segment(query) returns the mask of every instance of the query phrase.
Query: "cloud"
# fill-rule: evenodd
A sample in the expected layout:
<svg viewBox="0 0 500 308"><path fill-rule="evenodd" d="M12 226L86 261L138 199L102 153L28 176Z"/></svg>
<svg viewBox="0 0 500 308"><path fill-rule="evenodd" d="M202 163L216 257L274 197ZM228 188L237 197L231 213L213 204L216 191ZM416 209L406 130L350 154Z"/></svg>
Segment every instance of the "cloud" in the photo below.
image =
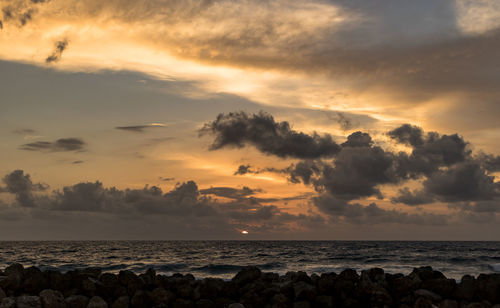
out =
<svg viewBox="0 0 500 308"><path fill-rule="evenodd" d="M213 187L206 189L200 190L201 195L202 194L209 194L221 197L233 199L240 199L245 198L254 194L262 191L259 189L252 189L248 187L244 186L244 187L240 189L229 187Z"/></svg>
<svg viewBox="0 0 500 308"><path fill-rule="evenodd" d="M12 133L20 135L26 135L33 134L37 133L37 131L33 129L29 129L27 128L25 129L19 129L12 131Z"/></svg>
<svg viewBox="0 0 500 308"><path fill-rule="evenodd" d="M159 128L166 127L166 125L165 124L157 123L153 123L151 124L144 125L128 126L124 126L114 127L119 130L134 132L137 133L143 133L147 130L151 128Z"/></svg>
<svg viewBox="0 0 500 308"><path fill-rule="evenodd" d="M175 180L175 178L171 177L161 177L160 175L159 179L162 181L166 181L164 182L171 181Z"/></svg>
<svg viewBox="0 0 500 308"><path fill-rule="evenodd" d="M75 160L77 161L73 161L72 164L82 164L85 162L82 160Z"/></svg>
<svg viewBox="0 0 500 308"><path fill-rule="evenodd" d="M65 40L58 41L55 46L55 50L52 53L52 54L47 57L45 61L48 64L52 63L57 62L61 59L62 55L62 54L66 49L68 45L68 41L67 39L63 39Z"/></svg>
<svg viewBox="0 0 500 308"><path fill-rule="evenodd" d="M427 192L422 190L418 190L413 192L407 187L402 188L404 189L399 189L399 193L398 196L390 198L393 203L402 203L407 205L414 206L426 204L431 203L435 201L433 197Z"/></svg>
<svg viewBox="0 0 500 308"><path fill-rule="evenodd" d="M35 207L36 205L35 198L33 192L46 190L48 187L47 185L39 183L33 183L31 179L29 174L24 174L23 170L16 170L3 177L2 181L5 185L5 188L0 187L0 192L7 192L15 195L16 200L21 207Z"/></svg>
<svg viewBox="0 0 500 308"><path fill-rule="evenodd" d="M237 113L219 114L216 120L212 122L206 123L200 131L200 135L210 134L216 136L210 148L211 150L215 150L227 147L232 147L241 148L248 144L254 146L263 153L275 155L282 158L309 158L330 157L334 155L339 151L340 147L332 138L332 136L328 134L321 136L316 133L309 135L302 132L298 132L292 129L288 122L276 122L272 116L263 112L256 114L248 114L244 112L235 112Z"/></svg>
<svg viewBox="0 0 500 308"><path fill-rule="evenodd" d="M53 142L41 141L25 144L19 147L22 150L34 151L49 152L60 152L79 151L83 151L85 147L86 143L82 139L76 138L62 138Z"/></svg>
<svg viewBox="0 0 500 308"><path fill-rule="evenodd" d="M251 169L251 165L240 165L236 171L235 170L234 175L244 175L248 173L253 173L253 171Z"/></svg>

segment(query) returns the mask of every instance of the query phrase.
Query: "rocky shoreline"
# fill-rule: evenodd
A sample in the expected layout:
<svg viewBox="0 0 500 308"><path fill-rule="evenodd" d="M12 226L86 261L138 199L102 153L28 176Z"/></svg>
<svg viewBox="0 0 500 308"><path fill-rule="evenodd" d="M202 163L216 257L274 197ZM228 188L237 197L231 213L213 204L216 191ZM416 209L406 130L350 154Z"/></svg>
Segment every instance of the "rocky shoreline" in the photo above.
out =
<svg viewBox="0 0 500 308"><path fill-rule="evenodd" d="M375 268L358 273L350 268L338 274L334 273L308 275L304 272L290 272L281 276L274 273L264 273L254 267L247 267L238 272L232 280L228 281L214 278L196 279L191 274L157 275L153 269L148 269L145 273L137 275L129 271L122 271L118 274L104 273L98 268L90 268L63 273L51 270L43 271L35 267L25 268L19 264L12 264L0 272L0 308L112 308L141 307L207 308L216 307L243 308L272 307L314 308L319 307L413 307L474 308L485 307L500 308L500 274L480 274L477 278L466 275L458 283L453 279L448 279L440 272L428 267L415 268L409 275L384 273L383 269Z"/></svg>

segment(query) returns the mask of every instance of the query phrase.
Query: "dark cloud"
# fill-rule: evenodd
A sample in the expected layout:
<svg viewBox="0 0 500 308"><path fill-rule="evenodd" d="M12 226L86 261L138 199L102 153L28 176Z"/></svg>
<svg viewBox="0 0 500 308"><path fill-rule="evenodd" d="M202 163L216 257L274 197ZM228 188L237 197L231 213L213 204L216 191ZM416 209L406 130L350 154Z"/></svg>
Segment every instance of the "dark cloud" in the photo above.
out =
<svg viewBox="0 0 500 308"><path fill-rule="evenodd" d="M3 29L3 23L0 19L0 30Z"/></svg>
<svg viewBox="0 0 500 308"><path fill-rule="evenodd" d="M161 124L149 124L147 125L126 126L123 126L115 127L115 129L126 131L127 131L138 133L143 133L147 130L151 128L161 128L166 127L165 125ZM167 139L170 140L171 138Z"/></svg>
<svg viewBox="0 0 500 308"><path fill-rule="evenodd" d="M175 178L171 177L161 177L160 175L159 179L162 181L165 181L166 182L175 180Z"/></svg>
<svg viewBox="0 0 500 308"><path fill-rule="evenodd" d="M477 160L482 164L483 168L489 172L500 172L500 155L496 156L489 154L482 154L478 156Z"/></svg>
<svg viewBox="0 0 500 308"><path fill-rule="evenodd" d="M254 146L262 152L284 158L309 158L330 157L336 154L340 149L339 145L334 142L331 135L327 134L321 136L316 133L309 135L302 132L298 132L292 129L288 122L276 122L272 116L263 112L256 114L248 114L244 112L235 112L237 113L219 114L215 121L208 123L200 130L200 134L213 134L215 138L210 148L212 151L226 147L234 147L241 148L248 144Z"/></svg>
<svg viewBox="0 0 500 308"><path fill-rule="evenodd" d="M48 152L77 151L83 151L85 147L86 143L82 139L76 138L62 138L53 142L41 141L25 144L20 147L21 150L36 151Z"/></svg>
<svg viewBox="0 0 500 308"><path fill-rule="evenodd" d="M425 191L434 195L441 200L446 202L450 202L474 200L491 200L500 196L500 183L495 183L495 177L487 175L485 170L476 162L463 162L447 169L439 170L430 175L423 183Z"/></svg>
<svg viewBox="0 0 500 308"><path fill-rule="evenodd" d="M233 199L240 199L245 198L261 191L260 189L252 189L248 187L245 186L241 189L229 187L213 187L206 189L199 190L201 194L211 194L216 196L228 198Z"/></svg>
<svg viewBox="0 0 500 308"><path fill-rule="evenodd" d="M82 160L76 160L78 161L73 161L72 164L82 164L85 162Z"/></svg>
<svg viewBox="0 0 500 308"><path fill-rule="evenodd" d="M29 174L24 174L23 170L16 170L5 176L2 180L5 185L5 188L0 187L0 192L7 192L16 195L16 200L21 207L35 207L36 205L35 198L33 192L39 191L43 191L47 189L47 185L39 183L33 183L31 179Z"/></svg>
<svg viewBox="0 0 500 308"><path fill-rule="evenodd" d="M52 63L57 62L61 59L62 55L62 54L66 49L68 46L68 40L66 39L59 41L56 43L54 51L46 58L45 62L48 64Z"/></svg>
<svg viewBox="0 0 500 308"><path fill-rule="evenodd" d="M412 206L416 206L430 203L434 202L434 198L428 193L422 190L418 190L413 192L407 187L399 190L398 196L391 198L391 201L395 203L401 203Z"/></svg>
<svg viewBox="0 0 500 308"><path fill-rule="evenodd" d="M373 142L371 137L369 134L358 131L359 132L355 132L348 136L347 141L343 143L342 144L343 147L369 147L373 145Z"/></svg>
<svg viewBox="0 0 500 308"><path fill-rule="evenodd" d="M347 222L359 224L375 224L398 223L424 225L439 225L448 223L445 215L438 215L430 213L409 214L405 212L393 210L388 210L381 208L374 203L364 206L358 203L349 203L344 200L338 199L328 194L324 194L314 198L314 202L318 209L334 218L340 219Z"/></svg>
<svg viewBox="0 0 500 308"><path fill-rule="evenodd" d="M235 170L234 175L244 175L248 173L253 173L253 172L250 165L240 165L236 171Z"/></svg>

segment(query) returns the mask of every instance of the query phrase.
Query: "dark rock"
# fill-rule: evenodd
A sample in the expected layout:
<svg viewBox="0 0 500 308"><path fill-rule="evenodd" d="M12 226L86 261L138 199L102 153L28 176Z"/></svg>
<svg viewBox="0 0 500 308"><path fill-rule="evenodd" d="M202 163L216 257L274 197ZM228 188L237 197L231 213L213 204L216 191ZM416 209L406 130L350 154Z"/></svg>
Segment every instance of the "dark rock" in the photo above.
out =
<svg viewBox="0 0 500 308"><path fill-rule="evenodd" d="M293 307L294 308L310 308L311 306L309 302L307 301L301 301L297 302L294 302Z"/></svg>
<svg viewBox="0 0 500 308"><path fill-rule="evenodd" d="M432 308L436 307L432 304L432 301L428 299L423 297L419 297L415 302L415 303L413 307L416 308Z"/></svg>
<svg viewBox="0 0 500 308"><path fill-rule="evenodd" d="M218 297L215 301L216 307L226 307L230 304L234 302L234 301L226 297Z"/></svg>
<svg viewBox="0 0 500 308"><path fill-rule="evenodd" d="M439 308L458 308L458 303L456 301L452 300L446 299L439 304Z"/></svg>
<svg viewBox="0 0 500 308"><path fill-rule="evenodd" d="M413 273L417 274L422 281L425 281L431 279L437 279L442 278L440 279L446 278L441 272L433 270L431 266L426 266L424 267L414 268Z"/></svg>
<svg viewBox="0 0 500 308"><path fill-rule="evenodd" d="M358 281L360 277L354 269L345 269L340 273L338 278L342 280L353 281Z"/></svg>
<svg viewBox="0 0 500 308"><path fill-rule="evenodd" d="M121 296L116 299L111 306L111 308L129 308L130 304L130 300L128 296L124 295L125 296Z"/></svg>
<svg viewBox="0 0 500 308"><path fill-rule="evenodd" d="M7 276L14 274L18 275L22 277L24 271L24 267L20 264L19 263L16 263L12 264L5 269L4 272Z"/></svg>
<svg viewBox="0 0 500 308"><path fill-rule="evenodd" d="M43 308L64 308L67 306L63 296L61 292L48 289L41 291L39 295L40 297Z"/></svg>
<svg viewBox="0 0 500 308"><path fill-rule="evenodd" d="M104 298L105 297L118 297L122 295L126 295L126 288L124 294L120 294L118 291L120 285L118 281L118 277L116 275L109 273L104 273L100 275L99 280L99 284L96 284L97 290L98 295Z"/></svg>
<svg viewBox="0 0 500 308"><path fill-rule="evenodd" d="M334 305L334 301L332 296L320 295L321 296L317 296L314 302L314 307L317 308L332 308Z"/></svg>
<svg viewBox="0 0 500 308"><path fill-rule="evenodd" d="M48 282L45 276L39 268L35 267L31 267L23 270L23 281L21 285L21 289L26 293L31 294L37 294L41 291L49 287Z"/></svg>
<svg viewBox="0 0 500 308"><path fill-rule="evenodd" d="M174 308L195 308L193 301L179 298L175 300L172 306Z"/></svg>
<svg viewBox="0 0 500 308"><path fill-rule="evenodd" d="M230 304L227 308L245 308L245 306L243 304L239 303L234 303Z"/></svg>
<svg viewBox="0 0 500 308"><path fill-rule="evenodd" d="M201 299L197 301L195 305L196 308L215 308L216 306L214 302L208 299Z"/></svg>
<svg viewBox="0 0 500 308"><path fill-rule="evenodd" d="M154 269L152 268L148 268L146 272L143 274L139 275L139 280L140 278L145 288L149 289L153 289L155 287L156 277L156 273Z"/></svg>
<svg viewBox="0 0 500 308"><path fill-rule="evenodd" d="M318 280L317 285L317 287L319 294L331 294L333 291L334 286L337 275L334 273L325 273L327 274L322 274Z"/></svg>
<svg viewBox="0 0 500 308"><path fill-rule="evenodd" d="M118 280L121 285L127 288L127 292L129 296L134 296L135 292L142 289L142 288L143 283L141 281L133 272L129 271L120 271L118 276Z"/></svg>
<svg viewBox="0 0 500 308"><path fill-rule="evenodd" d="M153 290L151 294L151 298L152 302L156 305L162 305L160 304L166 305L170 302L172 301L173 297L174 297L172 293L160 287Z"/></svg>
<svg viewBox="0 0 500 308"><path fill-rule="evenodd" d="M480 274L477 279L477 286L476 295L482 300L486 300L492 303L500 303L500 274Z"/></svg>
<svg viewBox="0 0 500 308"><path fill-rule="evenodd" d="M4 292L2 288L0 288L0 302L1 302L3 298L7 297L5 292Z"/></svg>
<svg viewBox="0 0 500 308"><path fill-rule="evenodd" d="M392 283L392 291L393 295L397 298L402 298L412 293L419 288L421 284L421 280L417 274L411 273L413 274L411 274L407 276L395 278Z"/></svg>
<svg viewBox="0 0 500 308"><path fill-rule="evenodd" d="M0 300L0 308L14 308L16 307L16 303L15 298L11 297L7 297Z"/></svg>
<svg viewBox="0 0 500 308"><path fill-rule="evenodd" d="M87 308L108 308L108 304L100 297L99 296L95 296L91 298L87 306Z"/></svg>
<svg viewBox="0 0 500 308"><path fill-rule="evenodd" d="M66 303L68 308L86 308L89 303L89 298L85 296L81 295L73 295L66 298L65 297L65 301Z"/></svg>
<svg viewBox="0 0 500 308"><path fill-rule="evenodd" d="M420 297L425 298L431 301L438 302L436 301L441 301L442 297L437 294L428 290L423 289L419 289L414 292L415 297Z"/></svg>
<svg viewBox="0 0 500 308"><path fill-rule="evenodd" d="M295 299L296 301L307 300L309 301L315 298L317 292L315 287L309 284L304 281L299 281L293 284Z"/></svg>
<svg viewBox="0 0 500 308"><path fill-rule="evenodd" d="M452 296L454 292L456 285L456 283L454 279L439 278L434 278L426 280L421 284L421 289L426 289L438 294L445 298L448 298Z"/></svg>
<svg viewBox="0 0 500 308"><path fill-rule="evenodd" d="M476 289L476 282L475 278L469 275L464 275L466 276L463 276L460 282L456 287L454 292L454 296L455 298L464 300L471 301L473 300Z"/></svg>
<svg viewBox="0 0 500 308"><path fill-rule="evenodd" d="M130 301L131 307L136 308L147 308L152 306L152 302L150 297L146 292L142 290L138 290L131 299Z"/></svg>
<svg viewBox="0 0 500 308"><path fill-rule="evenodd" d="M90 278L98 279L102 272L100 268L96 267L90 267L78 271L79 274L84 277L92 277Z"/></svg>
<svg viewBox="0 0 500 308"><path fill-rule="evenodd" d="M64 275L58 271L49 270L49 271L44 272L45 279L47 280L48 286L49 289L58 290L64 293L66 291L71 288L71 282L69 278L69 276Z"/></svg>
<svg viewBox="0 0 500 308"><path fill-rule="evenodd" d="M239 271L236 275L232 280L232 282L237 284L238 285L243 285L251 282L255 280L260 278L261 274L261 270L256 267L251 266L247 267L246 267Z"/></svg>
<svg viewBox="0 0 500 308"><path fill-rule="evenodd" d="M4 290L8 290L17 291L21 286L23 275L24 269L22 265L17 263L14 263L5 269L4 274L4 276L0 276L0 287L4 289Z"/></svg>
<svg viewBox="0 0 500 308"><path fill-rule="evenodd" d="M279 274L270 272L265 272L267 273L262 273L262 277L263 281L271 283L275 283L279 282L280 277Z"/></svg>
<svg viewBox="0 0 500 308"><path fill-rule="evenodd" d="M16 307L19 308L42 308L41 301L39 297L37 296L20 296L16 298Z"/></svg>
<svg viewBox="0 0 500 308"><path fill-rule="evenodd" d="M288 297L281 293L277 293L279 294L274 295L271 301L272 305L272 307L277 308L285 308L290 307L292 302L291 301Z"/></svg>
<svg viewBox="0 0 500 308"><path fill-rule="evenodd" d="M200 297L203 298L212 299L212 300L218 297L221 292L223 292L225 286L225 282L221 279L209 278L207 278L202 280L199 286Z"/></svg>

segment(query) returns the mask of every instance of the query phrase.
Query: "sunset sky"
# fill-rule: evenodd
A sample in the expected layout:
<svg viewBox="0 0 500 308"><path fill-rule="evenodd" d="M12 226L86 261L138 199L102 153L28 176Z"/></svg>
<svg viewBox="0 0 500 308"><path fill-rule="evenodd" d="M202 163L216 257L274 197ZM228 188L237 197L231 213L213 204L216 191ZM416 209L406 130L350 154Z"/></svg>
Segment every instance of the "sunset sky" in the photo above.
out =
<svg viewBox="0 0 500 308"><path fill-rule="evenodd" d="M500 2L493 0L288 1L179 0L0 0L0 240L81 239L283 239L500 240Z"/></svg>

